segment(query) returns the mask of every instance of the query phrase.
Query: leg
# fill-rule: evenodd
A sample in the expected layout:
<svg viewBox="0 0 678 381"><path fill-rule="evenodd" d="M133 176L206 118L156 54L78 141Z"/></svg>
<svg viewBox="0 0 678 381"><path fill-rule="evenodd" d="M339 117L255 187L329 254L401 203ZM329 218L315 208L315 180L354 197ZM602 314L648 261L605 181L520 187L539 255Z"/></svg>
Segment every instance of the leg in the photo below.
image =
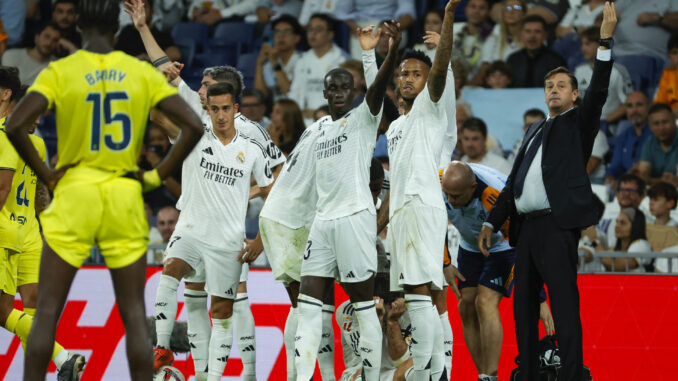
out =
<svg viewBox="0 0 678 381"><path fill-rule="evenodd" d="M24 311L28 313L34 316L34 313L29 313L31 311L27 311L27 309L31 309L35 310L37 303L38 283L31 283L18 286L18 292L20 293Z"/></svg>
<svg viewBox="0 0 678 381"><path fill-rule="evenodd" d="M322 300L325 289L329 284L333 282L333 279L314 276L302 276L299 296L297 301L299 307L297 332L295 346L295 365L297 373L297 380L302 381L308 381L313 375L315 368L316 359L322 338Z"/></svg>
<svg viewBox="0 0 678 381"><path fill-rule="evenodd" d="M213 328L212 335L210 339L209 352L208 381L217 381L221 380L231 349L233 339L231 326L233 311L233 299L228 299L219 297L212 295L212 301L211 308Z"/></svg>
<svg viewBox="0 0 678 381"><path fill-rule="evenodd" d="M296 380L295 353L295 339L298 322L298 316L297 299L299 295L299 290L300 282L293 281L286 285L286 289L290 298L292 306L288 315L284 329L284 339L287 363L287 380L290 381Z"/></svg>
<svg viewBox="0 0 678 381"><path fill-rule="evenodd" d="M341 283L353 304L360 329L360 334L359 345L363 368L363 374L366 380L378 380L381 362L382 344L382 328L377 315L374 302L374 274L366 280L355 283Z"/></svg>
<svg viewBox="0 0 678 381"><path fill-rule="evenodd" d="M196 381L207 380L207 375L209 352L209 341L212 330L210 317L207 307L207 294L204 290L205 282L191 282L185 281L184 301L187 314L187 332L191 348L191 352L196 372Z"/></svg>
<svg viewBox="0 0 678 381"><path fill-rule="evenodd" d="M153 373L152 364L152 348L145 320L144 290L146 273L146 256L141 256L137 261L130 265L119 269L110 269L113 282L118 306L126 334L126 347L131 376L133 380L147 380L151 378Z"/></svg>
<svg viewBox="0 0 678 381"><path fill-rule="evenodd" d="M318 364L323 381L335 381L334 362L334 333L333 328L334 300L334 283L330 282L326 287L323 298L322 317L322 334L318 356Z"/></svg>
<svg viewBox="0 0 678 381"><path fill-rule="evenodd" d="M255 323L248 299L246 281L241 281L238 286L236 297L233 308L234 317L233 321L234 327L234 333L236 336L236 342L240 352L243 364L243 380L256 380L256 352L255 329Z"/></svg>
<svg viewBox="0 0 678 381"><path fill-rule="evenodd" d="M63 261L45 242L40 265L41 279L38 288L38 294L36 314L34 319L35 325L31 330L26 350L26 356L24 368L24 381L44 381L47 368L53 349L57 321L62 311L73 279L78 269Z"/></svg>
<svg viewBox="0 0 678 381"><path fill-rule="evenodd" d="M177 312L177 290L181 279L186 275L193 271L192 267L185 261L179 258L171 257L165 261L159 283L156 295L154 316L156 321L157 347L167 350L170 350L170 339ZM158 365L166 365L164 364L155 364Z"/></svg>
<svg viewBox="0 0 678 381"><path fill-rule="evenodd" d="M499 302L501 301L502 295L498 292L479 284L477 295L475 302L480 331L481 355L481 373L496 377L498 368L503 336L503 329L498 309Z"/></svg>
<svg viewBox="0 0 678 381"><path fill-rule="evenodd" d="M451 379L451 374L453 355L453 333L447 310L447 297L448 287L446 286L443 290L434 292L432 293L434 305L436 306L442 329L444 357L444 364L446 371L447 380Z"/></svg>
<svg viewBox="0 0 678 381"><path fill-rule="evenodd" d="M476 308L477 287L465 287L460 290L462 298L459 304L459 309L465 342L475 366L479 374L484 374L481 346L480 333L480 325Z"/></svg>

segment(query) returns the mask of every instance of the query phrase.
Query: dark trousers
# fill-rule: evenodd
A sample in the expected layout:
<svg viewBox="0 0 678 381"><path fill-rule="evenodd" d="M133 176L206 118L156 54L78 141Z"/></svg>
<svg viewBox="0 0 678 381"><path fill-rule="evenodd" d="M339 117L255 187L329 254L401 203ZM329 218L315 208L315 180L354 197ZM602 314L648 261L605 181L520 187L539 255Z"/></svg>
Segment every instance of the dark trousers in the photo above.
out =
<svg viewBox="0 0 678 381"><path fill-rule="evenodd" d="M559 373L558 381L582 381L583 359L579 296L577 282L577 251L579 232L560 229L551 214L522 222L516 248L514 304L514 313L517 342L519 352L521 380L530 381L538 380L537 371L538 363L538 346L539 294L543 284L547 286L560 354L562 367Z"/></svg>

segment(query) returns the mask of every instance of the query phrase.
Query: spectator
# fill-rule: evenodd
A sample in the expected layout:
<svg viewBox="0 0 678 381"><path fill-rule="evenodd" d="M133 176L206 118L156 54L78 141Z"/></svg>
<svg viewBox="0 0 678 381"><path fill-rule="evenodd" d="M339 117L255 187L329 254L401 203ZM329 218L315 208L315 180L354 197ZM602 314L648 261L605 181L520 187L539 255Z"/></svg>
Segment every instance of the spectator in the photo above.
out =
<svg viewBox="0 0 678 381"><path fill-rule="evenodd" d="M481 53L485 42L492 32L493 28L489 18L490 4L490 0L470 0L465 7L465 14L467 18L467 22L454 37L454 51L460 51L469 65L470 69L470 75L475 75L481 63Z"/></svg>
<svg viewBox="0 0 678 381"><path fill-rule="evenodd" d="M668 43L668 55L671 65L664 70L655 97L654 102L668 104L672 109L675 115L678 117L678 33L674 33Z"/></svg>
<svg viewBox="0 0 678 381"><path fill-rule="evenodd" d="M157 216L157 228L160 233L162 237L162 243L168 243L175 229L176 224L178 220L179 215L179 211L173 206L166 206L158 211Z"/></svg>
<svg viewBox="0 0 678 381"><path fill-rule="evenodd" d="M523 116L523 133L525 133L531 124L540 121L546 118L546 116L542 110L535 108L533 108L526 111ZM523 134L514 145L510 154L508 155L507 160L511 163L513 163L517 154L518 153L523 141L524 136Z"/></svg>
<svg viewBox="0 0 678 381"><path fill-rule="evenodd" d="M603 131L599 130L594 141L591 153L586 165L586 170L592 184L603 184L606 172L606 168L604 164L604 160L609 151L609 144L607 140L607 137Z"/></svg>
<svg viewBox="0 0 678 381"><path fill-rule="evenodd" d="M329 110L329 106L327 105L323 105L314 111L313 118L314 122L325 116L330 115Z"/></svg>
<svg viewBox="0 0 678 381"><path fill-rule="evenodd" d="M471 85L478 86L482 85L487 69L491 63L500 60L505 61L511 54L520 50L522 46L521 39L522 24L527 9L525 0L504 0L502 10L501 22L495 26L491 34L485 41L481 54L481 65L478 69L477 73L470 82Z"/></svg>
<svg viewBox="0 0 678 381"><path fill-rule="evenodd" d="M211 0L207 1L201 0L193 0L188 10L188 19L197 22L203 23L211 26L228 19L241 19L249 15L254 15L256 12L258 0Z"/></svg>
<svg viewBox="0 0 678 381"><path fill-rule="evenodd" d="M19 79L18 69L15 67L0 66L0 118L5 118L10 114L21 91L22 86Z"/></svg>
<svg viewBox="0 0 678 381"><path fill-rule="evenodd" d="M76 51L81 46L82 40L80 33L76 28L77 12L77 0L56 0L53 5L52 18L52 22L56 24L60 29L61 33L61 38L58 45L56 55L58 57L64 57Z"/></svg>
<svg viewBox="0 0 678 381"><path fill-rule="evenodd" d="M629 94L626 99L625 106L625 111L627 119L631 126L625 129L615 140L614 151L609 165L606 171L606 176L605 183L611 184L614 189L616 186L616 179L623 174L632 170L632 168L637 167L645 140L652 134L648 125L647 120L649 105L649 101L646 95L640 91L636 91Z"/></svg>
<svg viewBox="0 0 678 381"><path fill-rule="evenodd" d="M620 56L625 55L652 55L656 57L665 58L665 50L670 34L669 30L678 28L678 2L669 0L645 0L641 1L631 0L616 0L615 7L620 16L615 35L615 53Z"/></svg>
<svg viewBox="0 0 678 381"><path fill-rule="evenodd" d="M621 119L625 114L624 101L629 93L633 92L633 86L630 75L624 66L615 63L612 70L609 83L607 100L603 107L601 117L608 123L615 123ZM600 35L600 28L592 27L584 30L580 35L582 56L588 61L576 67L574 74L578 81L580 94L585 93L589 85L593 71L593 66L599 45Z"/></svg>
<svg viewBox="0 0 678 381"><path fill-rule="evenodd" d="M484 165L497 170L507 175L511 172L512 165L502 157L491 152L488 152L486 144L487 134L487 128L484 122L478 118L472 117L463 122L461 138L463 147L464 155L460 160L470 163L475 163Z"/></svg>
<svg viewBox="0 0 678 381"><path fill-rule="evenodd" d="M346 53L333 43L336 21L329 16L322 14L316 14L311 17L307 29L307 37L310 49L302 54L295 67L294 76L288 96L297 101L306 119L311 119L315 109L326 103L323 95L325 74L332 69L336 68L348 58Z"/></svg>
<svg viewBox="0 0 678 381"><path fill-rule="evenodd" d="M565 15L569 8L569 0L528 0L528 16L533 15L541 17L549 26L557 24Z"/></svg>
<svg viewBox="0 0 678 381"><path fill-rule="evenodd" d="M459 61L453 60L451 64L453 71L455 83L455 96L457 101L462 100L462 88L466 85L469 74L467 67L464 63Z"/></svg>
<svg viewBox="0 0 678 381"><path fill-rule="evenodd" d="M298 19L299 23L305 27L308 23L312 15L318 13L326 14L330 15L334 14L335 8L338 2L334 0L304 0L301 12Z"/></svg>
<svg viewBox="0 0 678 381"><path fill-rule="evenodd" d="M461 160L461 158L464 154L463 146L461 137L462 133L462 128L465 121L473 116L471 105L464 101L465 100L458 99L456 103L456 113L457 131L459 138L457 142L457 145L453 154L452 160ZM500 142L491 134L488 131L486 141L486 151L499 156L503 156L503 149ZM455 72L455 82L458 75Z"/></svg>
<svg viewBox="0 0 678 381"><path fill-rule="evenodd" d="M153 223L153 213L151 208L148 203L144 203L144 207L146 215L148 225L149 229L149 244L162 244L162 236L156 227ZM162 262L162 250L148 250L147 255L147 263L150 264L160 262Z"/></svg>
<svg viewBox="0 0 678 381"><path fill-rule="evenodd" d="M262 44L257 60L255 74L255 87L263 93L266 99L272 93L274 101L286 96L290 89L291 84L294 78L294 74L295 66L302 55L296 49L300 41L303 30L295 18L288 15L282 15L272 22L273 40L273 44Z"/></svg>
<svg viewBox="0 0 678 381"><path fill-rule="evenodd" d="M266 129L270 125L271 121L266 115L266 101L264 95L257 89L246 89L243 90L239 106L239 110L246 118L259 124Z"/></svg>
<svg viewBox="0 0 678 381"><path fill-rule="evenodd" d="M543 87L544 79L545 75L554 69L560 66L567 66L566 61L559 55L545 45L547 38L547 25L543 18L537 15L528 15L523 21L521 36L521 40L524 44L524 48L510 55L507 61L515 77L515 87Z"/></svg>
<svg viewBox="0 0 678 381"><path fill-rule="evenodd" d="M177 61L181 59L181 53L179 49L175 44L170 34L157 29L153 22L153 4L154 0L144 0L145 14L145 22L160 47L167 55L171 61ZM135 26L130 24L124 27L120 32L115 45L115 50L120 50L128 54L136 57L142 60L150 61L140 35Z"/></svg>
<svg viewBox="0 0 678 381"><path fill-rule="evenodd" d="M20 79L22 84L31 85L41 70L48 66L49 62L57 59L54 55L61 36L60 30L56 24L51 23L45 25L36 35L34 39L35 47L31 48L17 48L6 51L2 58L2 65L7 66L14 66L20 68Z"/></svg>
<svg viewBox="0 0 678 381"><path fill-rule="evenodd" d="M269 23L273 19L286 15L294 17L295 19L299 17L303 4L301 0L258 0L256 11L258 23L264 25Z"/></svg>
<svg viewBox="0 0 678 381"><path fill-rule="evenodd" d="M484 87L492 89L503 89L507 88L512 87L514 80L514 76L510 66L506 63L502 61L496 61L489 66L485 80Z"/></svg>
<svg viewBox="0 0 678 381"><path fill-rule="evenodd" d="M271 123L268 129L272 141L283 153L286 157L290 154L296 145L299 139L305 130L305 126L302 113L295 101L290 99L280 99L274 103L271 115Z"/></svg>
<svg viewBox="0 0 678 381"><path fill-rule="evenodd" d="M571 33L577 33L579 29L587 28L593 26L598 15L602 15L604 0L582 0L580 4L570 8L565 15L556 29L556 36L559 38Z"/></svg>
<svg viewBox="0 0 678 381"><path fill-rule="evenodd" d="M363 66L361 61L353 59L350 59L340 64L339 67L345 69L350 72L353 77L355 92L354 107L357 107L363 100L367 90L367 86L364 74Z"/></svg>
<svg viewBox="0 0 678 381"><path fill-rule="evenodd" d="M157 124L149 124L146 130L146 134L142 151L139 162L139 167L144 170L149 170L156 167L164 158L169 151L170 147L170 143L169 139L163 130ZM151 207L156 214L160 208L169 205L174 205L181 194L181 184L180 182L181 172L179 169L177 173L170 175L163 182L163 186L143 194L146 201Z"/></svg>
<svg viewBox="0 0 678 381"><path fill-rule="evenodd" d="M444 10L435 8L429 10L426 14L424 20L423 29L424 35L428 34L425 32L434 32L439 35L442 29L442 25L444 14ZM422 50L433 62L437 45L437 44L429 42L429 43L424 42L414 45L413 48L415 50ZM455 44L457 41L455 36L455 38Z"/></svg>
<svg viewBox="0 0 678 381"><path fill-rule="evenodd" d="M619 178L615 194L618 206L620 210L627 207L639 208L645 196L646 183L638 176L631 174L625 174ZM616 218L603 218L597 227L600 240L605 248L611 248L616 245L615 228ZM646 220L650 220L652 217L648 210L643 210Z"/></svg>
<svg viewBox="0 0 678 381"><path fill-rule="evenodd" d="M22 43L23 39L27 14L27 4L22 0L18 0L14 1L0 1L0 18L8 35L8 47L12 48L18 46Z"/></svg>
<svg viewBox="0 0 678 381"><path fill-rule="evenodd" d="M646 238L646 228L645 215L635 207L624 207L617 218L614 230L616 240L615 251L619 251L631 253L637 252L642 253L652 252L652 248ZM631 271L638 272L643 270L641 258L625 257L601 257L601 263L607 271L622 272L627 272Z"/></svg>
<svg viewBox="0 0 678 381"><path fill-rule="evenodd" d="M642 149L638 170L641 177L651 185L662 180L676 186L678 186L678 166L678 134L676 134L676 119L668 105L662 104L655 104L650 107L648 114L649 127L653 135L648 138L645 142Z"/></svg>
<svg viewBox="0 0 678 381"><path fill-rule="evenodd" d="M377 25L380 21L389 20L395 20L400 23L400 29L403 33L402 43L406 43L407 39L406 31L414 22L416 13L414 4L414 0L344 0L337 3L337 18L344 21L348 26L351 34L350 45L350 53L353 58L360 59L361 55L361 47L357 38L356 31L358 27L364 28L370 25Z"/></svg>
<svg viewBox="0 0 678 381"><path fill-rule="evenodd" d="M675 209L678 201L678 192L675 186L664 182L658 182L648 189L648 195L650 199L650 212L654 217L653 224L667 226L678 227L678 221L672 219L670 215L671 211Z"/></svg>

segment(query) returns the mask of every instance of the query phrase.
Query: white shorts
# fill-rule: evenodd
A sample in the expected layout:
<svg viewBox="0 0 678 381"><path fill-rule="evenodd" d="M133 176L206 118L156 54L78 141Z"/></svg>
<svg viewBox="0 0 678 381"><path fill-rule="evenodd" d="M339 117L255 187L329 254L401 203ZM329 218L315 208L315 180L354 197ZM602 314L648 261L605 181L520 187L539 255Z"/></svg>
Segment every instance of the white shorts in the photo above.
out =
<svg viewBox="0 0 678 381"><path fill-rule="evenodd" d="M352 215L332 220L315 219L311 228L302 264L301 275L334 278L343 283L355 283L364 281L376 274L377 266L376 235L376 216L366 209Z"/></svg>
<svg viewBox="0 0 678 381"><path fill-rule="evenodd" d="M390 278L391 291L402 291L404 285L419 285L431 282L431 289L438 290L443 288L445 284L443 272L444 252L444 247L447 228L447 216L446 211L426 205L416 198L407 203L392 216L389 226L389 235L391 239L391 255Z"/></svg>
<svg viewBox="0 0 678 381"><path fill-rule="evenodd" d="M211 295L228 299L235 299L238 283L240 282L243 265L238 262L237 257L240 251L231 251L212 247L192 238L188 235L175 231L170 240L166 250L167 258L178 258L189 264L193 270L183 278L185 282L205 283L205 291Z"/></svg>
<svg viewBox="0 0 678 381"><path fill-rule="evenodd" d="M275 281L280 281L286 286L294 281L299 282L301 274L301 265L308 239L309 234L309 230L304 227L296 229L292 229L287 226L264 217L260 217L259 222L260 232L266 256L271 266Z"/></svg>

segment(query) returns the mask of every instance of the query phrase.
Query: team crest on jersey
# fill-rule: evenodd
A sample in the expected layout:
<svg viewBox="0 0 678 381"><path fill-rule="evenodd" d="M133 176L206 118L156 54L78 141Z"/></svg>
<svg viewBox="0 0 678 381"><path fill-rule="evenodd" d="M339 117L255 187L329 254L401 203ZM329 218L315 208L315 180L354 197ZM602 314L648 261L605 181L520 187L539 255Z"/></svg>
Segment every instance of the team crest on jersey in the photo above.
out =
<svg viewBox="0 0 678 381"><path fill-rule="evenodd" d="M344 128L347 123L347 122L346 118L341 124L339 128Z"/></svg>
<svg viewBox="0 0 678 381"><path fill-rule="evenodd" d="M236 155L236 159L239 163L244 164L245 162L245 156L243 152L239 152L237 156Z"/></svg>

